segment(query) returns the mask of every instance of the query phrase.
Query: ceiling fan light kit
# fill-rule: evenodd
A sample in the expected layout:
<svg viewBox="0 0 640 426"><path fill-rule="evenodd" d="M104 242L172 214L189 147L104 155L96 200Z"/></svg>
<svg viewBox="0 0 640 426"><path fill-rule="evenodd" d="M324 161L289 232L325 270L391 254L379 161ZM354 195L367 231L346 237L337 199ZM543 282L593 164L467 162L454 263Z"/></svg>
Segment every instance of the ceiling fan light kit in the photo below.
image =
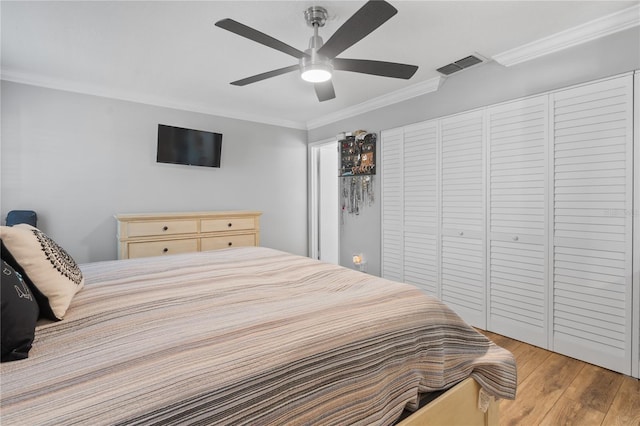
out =
<svg viewBox="0 0 640 426"><path fill-rule="evenodd" d="M317 6L308 7L304 13L307 24L313 28L314 33L309 42L309 48L303 52L270 36L231 19L220 20L214 25L299 59L299 66L290 66L266 72L232 82L232 85L242 86L260 81L299 69L303 80L313 83L319 102L335 98L335 92L331 81L334 70L347 71L394 78L409 79L414 75L418 68L417 66L398 63L370 60L335 58L341 53L368 35L397 13L396 9L386 1L378 0L370 0L344 23L324 44L317 30L325 24L328 14L325 8Z"/></svg>
<svg viewBox="0 0 640 426"><path fill-rule="evenodd" d="M301 78L308 82L314 83L318 83L325 82L331 79L332 75L332 67L319 63L321 64L312 64L308 66L301 66Z"/></svg>

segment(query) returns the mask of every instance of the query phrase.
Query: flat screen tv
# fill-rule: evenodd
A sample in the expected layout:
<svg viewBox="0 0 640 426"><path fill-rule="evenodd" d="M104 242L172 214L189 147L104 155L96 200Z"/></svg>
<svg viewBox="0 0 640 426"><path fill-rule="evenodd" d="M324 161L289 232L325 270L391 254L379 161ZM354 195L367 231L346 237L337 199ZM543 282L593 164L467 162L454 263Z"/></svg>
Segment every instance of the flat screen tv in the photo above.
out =
<svg viewBox="0 0 640 426"><path fill-rule="evenodd" d="M157 152L157 162L211 167L220 167L222 140L222 134L218 133L183 128L159 124L158 129Z"/></svg>

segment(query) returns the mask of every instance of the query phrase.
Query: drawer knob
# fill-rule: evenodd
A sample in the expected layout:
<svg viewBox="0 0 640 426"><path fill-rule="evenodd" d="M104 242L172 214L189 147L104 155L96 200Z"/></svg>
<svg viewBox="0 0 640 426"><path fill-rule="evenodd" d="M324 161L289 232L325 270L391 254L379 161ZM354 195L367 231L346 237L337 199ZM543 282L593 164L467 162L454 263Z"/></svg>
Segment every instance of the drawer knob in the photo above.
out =
<svg viewBox="0 0 640 426"><path fill-rule="evenodd" d="M167 253L169 249L165 247L164 249L163 247L163 253Z"/></svg>
<svg viewBox="0 0 640 426"><path fill-rule="evenodd" d="M168 226L164 226L163 229L163 231L167 231L168 230Z"/></svg>
<svg viewBox="0 0 640 426"><path fill-rule="evenodd" d="M458 234L459 236L463 236L464 234L463 230L462 232L461 230Z"/></svg>
<svg viewBox="0 0 640 426"><path fill-rule="evenodd" d="M232 223L228 223L228 227L232 227Z"/></svg>
<svg viewBox="0 0 640 426"><path fill-rule="evenodd" d="M517 236L513 236L513 241L518 241L519 239L519 237Z"/></svg>
<svg viewBox="0 0 640 426"><path fill-rule="evenodd" d="M230 242L229 241L228 246L232 246L232 242Z"/></svg>

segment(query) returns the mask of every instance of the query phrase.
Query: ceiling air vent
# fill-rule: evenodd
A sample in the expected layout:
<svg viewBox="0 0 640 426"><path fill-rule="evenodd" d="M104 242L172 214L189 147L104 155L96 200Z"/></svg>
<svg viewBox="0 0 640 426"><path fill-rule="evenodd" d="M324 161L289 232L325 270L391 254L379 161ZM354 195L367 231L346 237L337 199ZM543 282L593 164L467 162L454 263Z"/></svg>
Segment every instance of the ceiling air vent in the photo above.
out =
<svg viewBox="0 0 640 426"><path fill-rule="evenodd" d="M437 69L440 73L448 76L454 73L470 67L483 62L483 58L478 55L470 55L451 63Z"/></svg>

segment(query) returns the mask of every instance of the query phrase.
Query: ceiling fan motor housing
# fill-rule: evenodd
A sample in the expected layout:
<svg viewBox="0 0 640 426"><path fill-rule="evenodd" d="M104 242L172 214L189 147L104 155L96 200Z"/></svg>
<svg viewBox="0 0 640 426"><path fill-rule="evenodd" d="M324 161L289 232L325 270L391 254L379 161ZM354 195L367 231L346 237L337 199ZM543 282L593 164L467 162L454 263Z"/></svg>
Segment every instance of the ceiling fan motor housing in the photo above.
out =
<svg viewBox="0 0 640 426"><path fill-rule="evenodd" d="M324 26L328 15L325 8L317 6L312 6L307 9L304 14L308 25L313 27L314 31L314 35L309 39L309 48L304 52L306 55L300 58L300 67L302 78L311 82L321 82L330 79L333 71L333 66L330 59L316 52L323 46L323 40L318 34L318 28Z"/></svg>
<svg viewBox="0 0 640 426"><path fill-rule="evenodd" d="M306 9L304 13L305 19L308 25L312 27L322 27L325 25L328 14L327 10L325 8L318 6L313 6Z"/></svg>

